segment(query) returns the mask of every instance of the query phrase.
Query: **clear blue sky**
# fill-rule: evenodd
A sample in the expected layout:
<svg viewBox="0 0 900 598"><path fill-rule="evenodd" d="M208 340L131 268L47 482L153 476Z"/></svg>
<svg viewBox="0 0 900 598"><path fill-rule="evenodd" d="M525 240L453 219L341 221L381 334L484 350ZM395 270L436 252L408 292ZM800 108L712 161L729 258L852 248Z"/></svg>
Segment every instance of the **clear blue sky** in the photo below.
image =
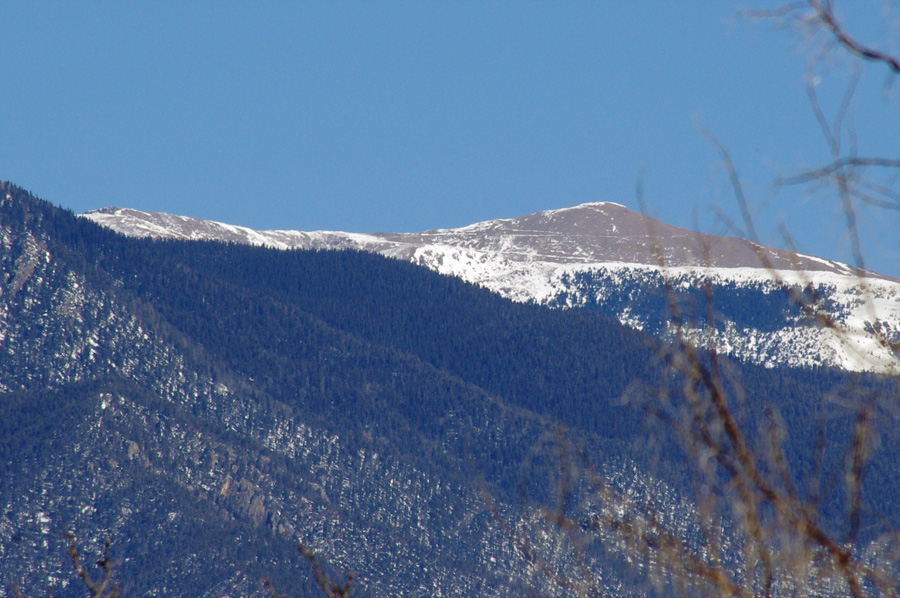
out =
<svg viewBox="0 0 900 598"><path fill-rule="evenodd" d="M732 151L754 205L764 241L778 243L777 224L785 219L802 250L847 260L839 213L831 195L781 191L773 197L775 176L828 159L805 93L806 55L792 32L735 17L741 5L730 2L328 2L2 2L0 10L0 176L77 212L112 205L196 216L259 228L332 229L360 232L412 231L455 226L591 201L615 201L636 209L635 183L642 169L648 212L672 224L725 233L713 209L736 215L720 160L699 127L706 126ZM861 154L900 155L900 83L885 90L886 69L867 66L855 107ZM870 267L897 275L900 219L892 214L863 215ZM866 41L882 41L895 21L881 18L879 3L845 2L875 12L875 26L855 14L847 15ZM842 64L822 88L826 103L839 96Z"/></svg>

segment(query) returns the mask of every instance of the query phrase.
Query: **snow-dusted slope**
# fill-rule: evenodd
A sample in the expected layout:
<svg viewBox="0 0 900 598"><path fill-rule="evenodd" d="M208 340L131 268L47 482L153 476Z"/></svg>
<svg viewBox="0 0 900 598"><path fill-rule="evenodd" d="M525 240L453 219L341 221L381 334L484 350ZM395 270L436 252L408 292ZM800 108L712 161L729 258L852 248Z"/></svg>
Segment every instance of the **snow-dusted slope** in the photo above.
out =
<svg viewBox="0 0 900 598"><path fill-rule="evenodd" d="M719 349L739 358L773 367L780 365L807 366L832 365L855 371L893 371L900 360L884 341L900 341L900 282L829 260L763 247L741 239L702 234L670 226L613 203L591 203L565 209L545 211L517 218L481 222L461 228L412 233L357 234L331 231L263 231L193 218L109 207L84 216L127 235L190 239L210 239L267 246L280 249L360 249L402 259L479 284L513 300L562 307L582 306L610 314L628 325L666 338L672 335L667 284L688 314L706 300L702 289L710 282L717 311L716 336ZM810 298L831 324L794 306L789 294ZM688 333L699 342L708 335L706 324L688 324Z"/></svg>

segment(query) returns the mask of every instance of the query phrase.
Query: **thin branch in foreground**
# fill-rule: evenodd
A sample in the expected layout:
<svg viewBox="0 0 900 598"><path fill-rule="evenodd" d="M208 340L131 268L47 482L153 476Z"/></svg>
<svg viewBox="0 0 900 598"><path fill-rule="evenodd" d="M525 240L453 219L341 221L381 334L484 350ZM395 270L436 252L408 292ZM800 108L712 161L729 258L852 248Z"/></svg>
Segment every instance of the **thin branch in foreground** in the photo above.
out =
<svg viewBox="0 0 900 598"><path fill-rule="evenodd" d="M817 12L818 17L824 25L833 35L840 45L853 54L863 59L885 64L895 73L900 74L900 60L888 54L863 45L849 35L838 22L834 14L832 3L828 2L823 3L816 0L811 0L810 4Z"/></svg>
<svg viewBox="0 0 900 598"><path fill-rule="evenodd" d="M861 43L851 36L838 21L833 9L833 5L831 1L808 0L807 2L797 2L789 3L777 8L768 10L747 10L739 12L743 16L756 19L781 19L796 16L805 22L818 21L834 38L837 43L851 54L864 60L885 64L894 73L900 74L900 60L885 52L872 48ZM815 11L813 16L800 15L808 7Z"/></svg>
<svg viewBox="0 0 900 598"><path fill-rule="evenodd" d="M347 575L347 580L343 585L339 585L330 579L322 570L313 552L307 547L302 544L298 544L298 549L309 561L312 567L313 573L320 588L328 598L348 598L355 576L352 572Z"/></svg>
<svg viewBox="0 0 900 598"><path fill-rule="evenodd" d="M310 562L313 574L318 586L327 598L348 598L356 575L352 572L347 575L347 580L343 585L339 585L323 572L319 563L313 551L301 543L298 547L299 552ZM269 579L265 578L261 581L272 598L287 598L287 595L278 593Z"/></svg>
<svg viewBox="0 0 900 598"><path fill-rule="evenodd" d="M801 10L807 6L807 2L793 2L774 9L769 9L743 10L739 11L740 15L748 18L761 19L768 19L779 18L792 15Z"/></svg>
<svg viewBox="0 0 900 598"><path fill-rule="evenodd" d="M850 156L839 158L824 166L816 169L806 171L790 177L783 177L776 180L777 185L793 185L807 183L834 175L848 168L869 167L877 167L895 169L900 169L900 159L894 159L878 157L863 157Z"/></svg>
<svg viewBox="0 0 900 598"><path fill-rule="evenodd" d="M86 570L82 562L74 533L70 530L66 529L63 536L69 541L67 552L72 561L75 572L89 590L93 598L114 598L118 596L119 584L113 582L113 574L114 564L110 559L111 540L106 539L102 558L95 563L103 571L103 575L97 579L93 579Z"/></svg>

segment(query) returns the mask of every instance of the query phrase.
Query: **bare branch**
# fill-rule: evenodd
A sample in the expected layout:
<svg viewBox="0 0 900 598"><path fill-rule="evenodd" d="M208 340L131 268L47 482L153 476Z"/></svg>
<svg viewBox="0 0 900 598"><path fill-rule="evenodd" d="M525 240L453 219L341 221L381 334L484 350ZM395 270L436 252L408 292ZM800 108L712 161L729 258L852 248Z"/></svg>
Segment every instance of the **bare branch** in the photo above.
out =
<svg viewBox="0 0 900 598"><path fill-rule="evenodd" d="M831 33L836 43L853 55L866 60L885 64L892 72L900 74L900 60L889 54L862 44L850 35L839 22L834 13L832 2L828 1L808 0L808 2L799 2L789 3L777 8L769 10L747 10L739 12L743 16L756 19L779 19L800 14L808 8L812 8L814 16L805 20L815 20Z"/></svg>
<svg viewBox="0 0 900 598"><path fill-rule="evenodd" d="M85 568L81 560L81 556L78 550L76 538L73 532L68 529L64 531L64 536L69 542L67 553L72 561L75 572L91 593L92 598L114 598L118 595L119 587L118 583L113 583L113 574L114 564L110 559L111 540L106 539L102 558L95 563L104 572L100 578L93 579Z"/></svg>
<svg viewBox="0 0 900 598"><path fill-rule="evenodd" d="M302 544L298 544L298 549L310 563L317 583L325 595L329 598L348 598L355 577L355 573L348 574L346 582L342 585L339 585L333 581L322 570L312 550Z"/></svg>
<svg viewBox="0 0 900 598"><path fill-rule="evenodd" d="M749 204L743 190L743 186L734 163L729 152L722 142L708 129L703 128L701 131L714 146L725 164L729 179L743 219L745 230L749 239L755 243L759 243L759 238L755 228L754 221L749 211Z"/></svg>
<svg viewBox="0 0 900 598"><path fill-rule="evenodd" d="M804 584L828 579L836 585L828 590L859 598L874 594L899 595L894 571L897 555L886 570L866 558L859 544L869 513L863 499L866 468L871 460L877 396L860 400L856 380L833 391L856 415L856 425L848 436L844 466L833 469L824 467L835 441L827 436L824 420L818 416L807 483L792 468L784 447L788 431L774 408L764 410L761 444L754 442L753 429L738 409L745 396L718 356L716 315L711 283L704 283L705 315L685 308L668 273L662 248L654 241L653 250L662 273L673 342L661 355L667 368L667 378L655 394L648 390L644 410L673 431L683 450L696 484L701 543L688 543L664 518L651 499L644 503L618 492L582 458L581 466L593 489L592 506L599 503L595 529L613 530L624 543L630 556L644 555L647 565L684 584L686 595L773 595L780 582L800 584L799 595L809 594ZM856 201L900 211L900 193L877 180L886 171L900 171L900 158L858 156L852 106L862 74L858 64L836 110L826 117L812 84L807 89L810 104L830 155L831 163L776 181L781 186L823 181L837 190L858 273L858 286L875 324L872 336L877 344L900 357L900 346L880 325L866 277L855 212ZM831 1L809 0L772 10L743 13L755 18L798 18L858 58L886 64L893 72L900 73L900 61L860 43L846 32L836 18ZM822 308L822 298L808 277L798 281L773 266L773 255L760 248L759 260L801 315L831 333L862 360L868 357L853 342L853 332ZM560 463L557 508L535 508L540 523L552 525L578 549L586 542L580 535L587 532L573 515L579 473ZM729 151L711 132L703 131L722 158L743 223L742 235L757 243L759 239L741 178ZM559 586L583 596L586 586L554 569L527 535L507 526L514 544L532 565ZM834 491L843 491L846 508L846 526L835 532L824 513ZM642 174L636 185L637 200L644 212ZM732 545L723 547L717 537L724 529ZM559 457L565 459L571 449L560 446ZM722 562L740 552L735 562ZM655 239L652 221L647 232ZM790 234L782 230L789 247ZM560 445L567 443L561 431Z"/></svg>
<svg viewBox="0 0 900 598"><path fill-rule="evenodd" d="M867 179L863 177L858 176L853 178L856 185L853 190L854 196L861 201L870 205L880 208L895 210L900 210L900 193L890 188ZM872 191L872 194L862 190L859 187Z"/></svg>
<svg viewBox="0 0 900 598"><path fill-rule="evenodd" d="M780 185L793 185L806 183L831 176L844 170L844 169L862 167L877 167L895 169L900 169L900 159L896 159L877 157L863 157L850 156L839 158L825 166L812 170L807 171L791 177L784 177L777 179L776 183Z"/></svg>
<svg viewBox="0 0 900 598"><path fill-rule="evenodd" d="M743 10L739 12L740 15L748 18L761 19L766 19L779 18L791 15L803 9L807 6L807 2L793 2L774 9L764 10Z"/></svg>
<svg viewBox="0 0 900 598"><path fill-rule="evenodd" d="M262 580L265 588L270 594L271 598L287 598L287 595L281 594L277 592L271 582L267 577Z"/></svg>
<svg viewBox="0 0 900 598"><path fill-rule="evenodd" d="M834 14L831 2L820 2L816 0L810 0L810 6L816 10L819 18L828 30L832 33L839 44L851 53L863 59L885 64L895 73L900 74L900 60L886 53L865 46L850 36L838 22Z"/></svg>
<svg viewBox="0 0 900 598"><path fill-rule="evenodd" d="M844 122L849 112L851 104L860 80L862 72L861 69L856 69L846 90L840 106L836 113L832 123L832 136L835 140L837 145L836 149L840 151L841 137L840 133L844 126ZM857 142L855 130L852 126L850 129L851 139L851 154L855 154Z"/></svg>

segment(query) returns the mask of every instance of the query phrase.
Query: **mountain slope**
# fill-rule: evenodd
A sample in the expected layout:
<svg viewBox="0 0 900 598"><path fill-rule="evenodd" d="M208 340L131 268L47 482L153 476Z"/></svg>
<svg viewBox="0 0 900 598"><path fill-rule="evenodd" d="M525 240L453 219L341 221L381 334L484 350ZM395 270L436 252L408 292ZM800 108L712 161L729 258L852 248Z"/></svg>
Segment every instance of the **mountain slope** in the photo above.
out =
<svg viewBox="0 0 900 598"><path fill-rule="evenodd" d="M369 596L453 594L515 594L531 576L495 525L480 494L486 486L507 497L528 480L519 467L535 442L555 426L546 416L567 412L566 400L581 403L580 429L611 466L628 459L628 419L635 433L640 419L622 414L613 437L589 436L590 431L607 429L625 378L596 393L606 363L616 364L623 348L648 353L645 341L610 321L511 304L475 287L371 254L266 251L258 248L127 240L6 186L0 208L4 277L0 305L3 320L0 368L2 438L0 450L0 576L32 588L55 585L54 595L79 595L76 587L63 588L67 570L57 533L67 525L89 546L110 535L124 553L121 574L136 595L267 595L257 580L267 574L283 585L310 584L291 544L301 539L341 567L356 570ZM578 338L578 329L608 341L596 347L552 343L556 335ZM463 359L465 345L489 347L476 358ZM562 374L580 390L572 395L559 384ZM516 384L491 377L509 367Z"/></svg>
<svg viewBox="0 0 900 598"><path fill-rule="evenodd" d="M111 536L128 596L267 596L259 578L269 576L288 595L317 595L294 543L303 541L340 570L358 571L359 596L564 595L521 556L503 522L525 524L558 499L562 434L572 442L623 498L651 502L678 537L697 539L696 509L688 501L692 487L680 441L649 419L643 407L661 391L676 402L686 380L671 376L670 354L655 340L589 310L554 310L508 301L478 286L371 253L352 251L275 251L244 245L127 238L45 203L13 185L0 184L0 574L0 597L13 595L9 583L21 583L34 595L50 584L57 596L77 596L58 534L66 525L77 533L87 551ZM791 463L814 463L817 434L852 439L854 388L869 396L884 384L874 378L821 370L775 370L724 362L729 384L739 387L751 408L741 417L753 439L765 428L765 406L773 406L791 433L783 448ZM603 528L588 557L603 593L622 596L651 594L612 529ZM896 437L886 429L866 478L866 499L889 524L900 521L900 501L884 500L898 484ZM836 490L821 497L823 526L839 520L847 505ZM823 477L842 472L845 445L827 446ZM571 503L590 522L597 516L587 487ZM874 517L859 534L867 544L881 531L882 519ZM578 566L563 554L560 567ZM841 403L822 400L840 391Z"/></svg>
<svg viewBox="0 0 900 598"><path fill-rule="evenodd" d="M722 352L764 366L837 366L850 371L892 372L897 362L895 354L880 341L900 342L900 283L893 279L857 270L845 264L756 245L740 239L702 234L672 227L613 203L593 203L505 220L488 221L461 228L404 234L359 234L335 232L262 231L196 219L117 208L89 212L84 216L131 237L210 239L285 249L359 249L401 259L477 284L516 301L560 307L586 307L615 318L629 326L671 341L668 288L689 313L703 313L709 287L717 308L716 341ZM685 320L689 335L700 339L708 335L706 321ZM814 312L821 308L834 325L822 327ZM796 308L797 297L811 302L807 314Z"/></svg>

